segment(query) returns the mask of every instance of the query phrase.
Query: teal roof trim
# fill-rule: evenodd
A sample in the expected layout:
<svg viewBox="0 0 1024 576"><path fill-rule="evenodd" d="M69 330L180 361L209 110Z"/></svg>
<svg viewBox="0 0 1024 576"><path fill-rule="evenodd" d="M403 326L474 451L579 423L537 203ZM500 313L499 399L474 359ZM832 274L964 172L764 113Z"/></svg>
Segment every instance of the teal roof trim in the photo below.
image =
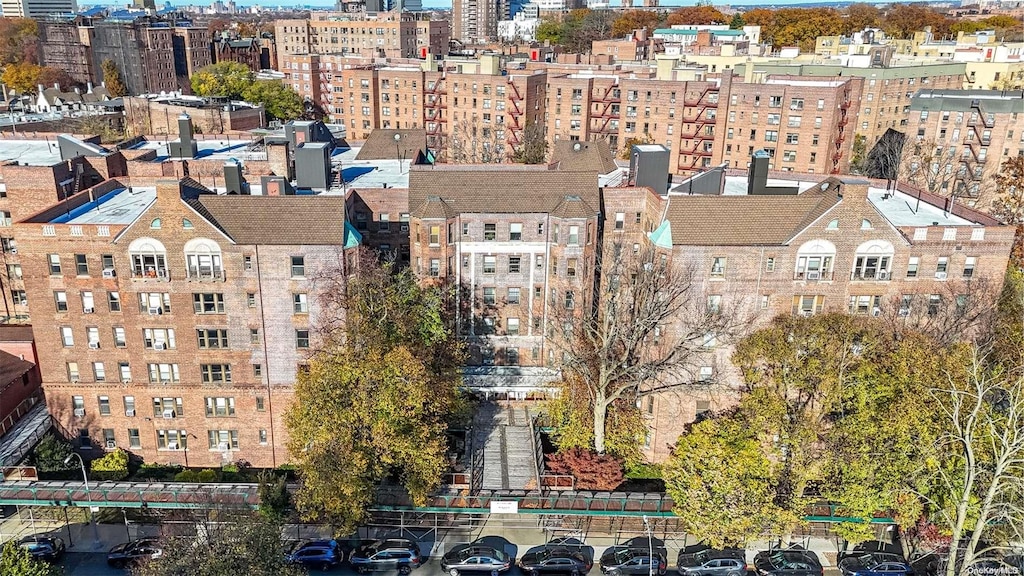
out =
<svg viewBox="0 0 1024 576"><path fill-rule="evenodd" d="M672 240L671 225L669 220L665 219L659 227L648 235L652 243L657 247L667 249L672 249L673 245Z"/></svg>
<svg viewBox="0 0 1024 576"><path fill-rule="evenodd" d="M361 234L347 221L345 223L345 231L344 248L347 249L356 247L361 244L363 239Z"/></svg>

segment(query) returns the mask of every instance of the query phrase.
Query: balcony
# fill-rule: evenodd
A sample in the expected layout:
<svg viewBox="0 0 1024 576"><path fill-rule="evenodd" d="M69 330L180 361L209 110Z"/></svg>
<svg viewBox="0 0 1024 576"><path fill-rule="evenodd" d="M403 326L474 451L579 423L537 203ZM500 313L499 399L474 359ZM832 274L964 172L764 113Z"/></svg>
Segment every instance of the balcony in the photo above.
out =
<svg viewBox="0 0 1024 576"><path fill-rule="evenodd" d="M187 271L187 277L189 280L210 281L224 281L225 279L224 271L221 267L201 266L190 266Z"/></svg>
<svg viewBox="0 0 1024 576"><path fill-rule="evenodd" d="M794 280L808 282L817 282L822 281L829 282L833 280L833 271L824 271L810 270L808 271L799 271L794 274Z"/></svg>
<svg viewBox="0 0 1024 576"><path fill-rule="evenodd" d="M147 266L145 267L133 267L131 273L132 279L137 279L159 281L169 281L171 278L170 270L168 268Z"/></svg>
<svg viewBox="0 0 1024 576"><path fill-rule="evenodd" d="M891 280L891 272L886 270L863 270L861 271L854 271L851 275L851 281L887 281Z"/></svg>

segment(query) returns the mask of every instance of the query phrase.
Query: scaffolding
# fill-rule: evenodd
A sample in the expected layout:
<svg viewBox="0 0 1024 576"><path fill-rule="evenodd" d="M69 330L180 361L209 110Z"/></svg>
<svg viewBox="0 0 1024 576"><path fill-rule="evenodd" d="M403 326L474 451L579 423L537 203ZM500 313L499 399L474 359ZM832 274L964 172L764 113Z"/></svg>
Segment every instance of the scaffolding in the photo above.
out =
<svg viewBox="0 0 1024 576"><path fill-rule="evenodd" d="M17 481L0 483L0 505L29 506L66 506L87 507L170 509L257 508L259 503L258 484L206 484L172 483L104 482L90 485L88 491L83 482L63 481Z"/></svg>

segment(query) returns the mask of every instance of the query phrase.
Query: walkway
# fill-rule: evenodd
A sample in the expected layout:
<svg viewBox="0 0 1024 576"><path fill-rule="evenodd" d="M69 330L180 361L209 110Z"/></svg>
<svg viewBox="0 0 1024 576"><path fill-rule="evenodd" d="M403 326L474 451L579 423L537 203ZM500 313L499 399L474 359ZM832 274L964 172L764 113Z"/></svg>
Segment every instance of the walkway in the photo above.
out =
<svg viewBox="0 0 1024 576"><path fill-rule="evenodd" d="M14 466L19 464L38 442L50 427L51 423L50 417L44 402L40 401L26 414L18 420L10 430L0 438L0 466Z"/></svg>
<svg viewBox="0 0 1024 576"><path fill-rule="evenodd" d="M492 402L485 402L479 407L474 420L474 451L483 455L481 469L473 472L482 474L482 480L478 488L484 490L536 490L538 482L537 457L532 419L526 407L503 406ZM473 461L481 462L479 457Z"/></svg>

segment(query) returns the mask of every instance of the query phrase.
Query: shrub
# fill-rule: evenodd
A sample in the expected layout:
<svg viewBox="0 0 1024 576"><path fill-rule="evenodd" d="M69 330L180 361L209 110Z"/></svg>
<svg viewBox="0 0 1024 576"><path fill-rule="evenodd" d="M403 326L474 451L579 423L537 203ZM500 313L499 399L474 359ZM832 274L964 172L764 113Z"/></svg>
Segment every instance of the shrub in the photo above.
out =
<svg viewBox="0 0 1024 576"><path fill-rule="evenodd" d="M183 470L181 466L155 463L144 463L135 474L136 479L143 480L149 479L156 480L170 480Z"/></svg>
<svg viewBox="0 0 1024 576"><path fill-rule="evenodd" d="M613 490L623 481L623 468L621 462L611 456L579 448L571 448L547 457L547 469L556 474L572 475L575 479L575 488L585 490Z"/></svg>
<svg viewBox="0 0 1024 576"><path fill-rule="evenodd" d="M197 474L198 482L205 483L213 483L219 481L219 475L217 471L210 469L204 469Z"/></svg>
<svg viewBox="0 0 1024 576"><path fill-rule="evenodd" d="M195 483L200 482L197 472L192 470L183 470L174 475L174 482L178 482Z"/></svg>
<svg viewBox="0 0 1024 576"><path fill-rule="evenodd" d="M72 447L70 443L52 433L47 433L34 449L32 455L32 462L37 468L39 472L55 472L75 469L77 462L63 463L72 453Z"/></svg>
<svg viewBox="0 0 1024 576"><path fill-rule="evenodd" d="M93 479L100 481L118 481L126 479L129 474L128 466L129 458L127 452L122 449L116 449L102 457L91 462L91 470Z"/></svg>

